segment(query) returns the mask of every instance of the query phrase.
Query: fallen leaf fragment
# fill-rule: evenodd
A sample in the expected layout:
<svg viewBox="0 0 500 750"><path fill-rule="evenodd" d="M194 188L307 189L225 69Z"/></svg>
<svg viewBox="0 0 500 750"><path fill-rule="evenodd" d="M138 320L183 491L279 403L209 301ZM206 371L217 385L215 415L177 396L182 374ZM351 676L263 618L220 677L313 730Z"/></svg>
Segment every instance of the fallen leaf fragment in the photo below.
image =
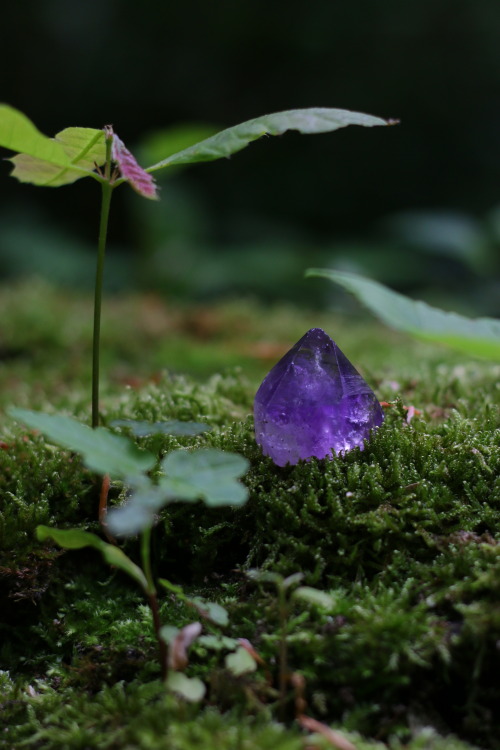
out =
<svg viewBox="0 0 500 750"><path fill-rule="evenodd" d="M412 419L415 415L422 415L422 410L417 409L412 405L408 406L404 405L403 408L407 413L406 419L407 423L410 423ZM394 407L396 404L392 402L380 401L380 405L384 408Z"/></svg>

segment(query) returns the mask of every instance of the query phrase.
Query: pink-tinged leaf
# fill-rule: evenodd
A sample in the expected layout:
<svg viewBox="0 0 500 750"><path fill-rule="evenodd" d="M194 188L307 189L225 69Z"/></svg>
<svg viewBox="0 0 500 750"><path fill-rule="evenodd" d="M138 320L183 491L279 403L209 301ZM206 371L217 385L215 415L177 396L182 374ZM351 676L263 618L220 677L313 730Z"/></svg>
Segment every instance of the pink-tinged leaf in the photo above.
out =
<svg viewBox="0 0 500 750"><path fill-rule="evenodd" d="M237 638L238 642L241 647L245 649L258 664L265 667L266 664L262 657L258 654L249 640L244 638Z"/></svg>
<svg viewBox="0 0 500 750"><path fill-rule="evenodd" d="M184 671L188 664L188 659L187 650L200 634L202 630L202 625L198 622L194 622L185 626L180 630L171 644L169 650L169 667L176 671Z"/></svg>
<svg viewBox="0 0 500 750"><path fill-rule="evenodd" d="M138 164L135 158L116 134L113 134L112 155L113 160L118 164L120 171L122 175L141 196L151 199L158 199L156 181Z"/></svg>
<svg viewBox="0 0 500 750"><path fill-rule="evenodd" d="M344 735L325 724L311 717L304 715L300 715L297 719L298 723L305 729L312 732L317 733L324 737L330 744L330 745L338 750L356 750L356 746L347 739Z"/></svg>

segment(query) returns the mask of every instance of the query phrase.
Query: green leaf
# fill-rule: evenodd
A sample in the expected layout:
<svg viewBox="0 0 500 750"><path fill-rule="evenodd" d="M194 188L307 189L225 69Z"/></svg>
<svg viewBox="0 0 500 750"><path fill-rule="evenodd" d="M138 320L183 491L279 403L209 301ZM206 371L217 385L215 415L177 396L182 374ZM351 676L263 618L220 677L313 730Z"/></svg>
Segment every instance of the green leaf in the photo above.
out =
<svg viewBox="0 0 500 750"><path fill-rule="evenodd" d="M175 594L177 597L183 601L186 601L188 597L185 594L181 586L174 584L168 580L162 578L157 581L168 591Z"/></svg>
<svg viewBox="0 0 500 750"><path fill-rule="evenodd" d="M126 573L136 581L147 594L149 590L149 586L146 578L140 567L139 567L129 559L121 549L113 545L102 542L100 550L107 563L121 570Z"/></svg>
<svg viewBox="0 0 500 750"><path fill-rule="evenodd" d="M332 596L323 591L307 586L302 586L295 590L292 595L293 597L318 606L325 609L330 610L334 607L335 601Z"/></svg>
<svg viewBox="0 0 500 750"><path fill-rule="evenodd" d="M144 477L144 481L137 482L135 477L132 483L133 491L129 500L122 507L112 508L107 514L107 524L110 532L116 536L128 537L134 536L153 525L154 517L167 503L172 501L168 494L158 486L153 485L150 480Z"/></svg>
<svg viewBox="0 0 500 750"><path fill-rule="evenodd" d="M224 650L234 650L238 647L239 643L237 639L225 636L215 635L203 635L198 638L197 643L202 646L208 649L217 651Z"/></svg>
<svg viewBox="0 0 500 750"><path fill-rule="evenodd" d="M198 596L194 598L188 598L187 601L191 603L198 611L201 616L222 627L227 626L229 621L227 610L217 603L204 600Z"/></svg>
<svg viewBox="0 0 500 750"><path fill-rule="evenodd" d="M168 454L162 462L162 468L167 476L160 483L160 487L172 498L190 501L201 499L210 507L229 505L242 505L247 501L248 491L246 487L236 480L248 470L249 462L240 455L215 449L202 449L195 451L176 450Z"/></svg>
<svg viewBox="0 0 500 750"><path fill-rule="evenodd" d="M233 675L238 676L256 671L257 665L254 659L248 651L243 647L241 646L236 649L236 651L227 655L225 659L225 666Z"/></svg>
<svg viewBox="0 0 500 750"><path fill-rule="evenodd" d="M62 530L40 525L36 529L37 540L42 541L53 540L62 547L66 549L79 549L88 546L92 546L99 549L102 541L99 537L92 533L77 529Z"/></svg>
<svg viewBox="0 0 500 750"><path fill-rule="evenodd" d="M364 114L345 110L322 108L288 110L259 117L222 131L194 145L180 151L149 167L146 171L151 172L168 166L210 161L229 156L241 150L249 144L265 135L280 135L289 130L294 130L307 134L330 132L349 125L359 125L368 127L392 124L390 121Z"/></svg>
<svg viewBox="0 0 500 750"><path fill-rule="evenodd" d="M97 166L101 166L105 163L106 157L106 151L105 134L103 129L99 129L80 127L69 127L55 135L55 140L61 143L65 151L71 160L72 164L77 164L84 168L92 170Z"/></svg>
<svg viewBox="0 0 500 750"><path fill-rule="evenodd" d="M67 168L62 168L45 160L34 157L26 153L20 153L9 160L15 165L11 175L20 181L42 186L57 187L74 182L93 173L96 165L100 166L105 163L106 153L104 131L88 128L74 127L65 129L56 135L54 140L61 144L70 161L71 167Z"/></svg>
<svg viewBox="0 0 500 750"><path fill-rule="evenodd" d="M126 556L121 549L113 545L106 543L94 534L78 529L61 530L45 526L38 526L36 530L37 537L39 541L45 541L52 540L65 549L79 549L90 546L100 551L107 563L121 570L127 574L139 584L144 591L148 592L148 583L146 578L141 569Z"/></svg>
<svg viewBox="0 0 500 750"><path fill-rule="evenodd" d="M159 579L159 583L168 591L174 594L182 601L195 607L199 614L207 619L211 620L215 624L222 626L226 626L229 621L228 614L225 608L216 603L204 600L200 597L191 598L186 595L181 587L172 583L166 579Z"/></svg>
<svg viewBox="0 0 500 750"><path fill-rule="evenodd" d="M72 418L64 416L52 415L16 408L11 408L8 413L18 420L23 422L32 428L42 432L50 439L67 449L80 453L86 466L90 469L100 474L108 474L125 479L139 475L151 469L155 463L155 457L148 452L139 450L131 441L123 436L116 435L102 427L92 429Z"/></svg>
<svg viewBox="0 0 500 750"><path fill-rule="evenodd" d="M113 509L108 513L107 523L111 533L121 536L133 536L152 525L154 520L154 515L170 502L177 501L193 502L200 499L212 507L228 505L242 505L248 498L248 489L236 480L248 470L248 461L239 455L214 449L203 449L191 452L182 450L172 451L162 461L162 468L168 476L160 480L156 487L146 479L135 478L132 484L134 491L129 501L121 507Z"/></svg>
<svg viewBox="0 0 500 750"><path fill-rule="evenodd" d="M204 697L206 690L205 684L198 678L190 678L181 672L170 671L165 684L167 688L179 695L186 700L190 702L198 702Z"/></svg>
<svg viewBox="0 0 500 750"><path fill-rule="evenodd" d="M299 572L290 575L283 580L282 585L283 589L287 591L290 587L294 586L302 581L305 575L301 572Z"/></svg>
<svg viewBox="0 0 500 750"><path fill-rule="evenodd" d="M180 632L179 628L175 626L169 626L167 625L160 628L160 636L163 641L169 645L173 644Z"/></svg>
<svg viewBox="0 0 500 750"><path fill-rule="evenodd" d="M0 146L14 151L23 153L61 167L70 166L71 160L61 144L54 140L42 134L24 114L14 108L4 104L0 104Z"/></svg>
<svg viewBox="0 0 500 750"><path fill-rule="evenodd" d="M209 425L195 422L185 422L177 420L173 420L162 422L158 422L152 423L144 421L123 419L119 419L111 421L110 426L117 427L124 427L130 430L135 437L143 437L158 434L166 434L176 436L195 436L212 429Z"/></svg>
<svg viewBox="0 0 500 750"><path fill-rule="evenodd" d="M390 327L410 334L427 341L448 345L472 356L478 356L500 361L500 320L489 318L471 319L453 312L448 312L432 307L421 301L416 301L392 291L378 282L350 273L324 269L307 269L306 277L324 277L339 284L354 295L383 322Z"/></svg>
<svg viewBox="0 0 500 750"><path fill-rule="evenodd" d="M284 578L279 574L273 571L264 570L256 569L248 569L244 574L251 580L260 583L270 583L274 584L278 588L283 588Z"/></svg>
<svg viewBox="0 0 500 750"><path fill-rule="evenodd" d="M217 133L219 128L213 125L198 123L186 123L165 128L148 133L141 141L138 148L138 153L142 163L150 163L162 160L168 156L184 150L201 141L207 139Z"/></svg>

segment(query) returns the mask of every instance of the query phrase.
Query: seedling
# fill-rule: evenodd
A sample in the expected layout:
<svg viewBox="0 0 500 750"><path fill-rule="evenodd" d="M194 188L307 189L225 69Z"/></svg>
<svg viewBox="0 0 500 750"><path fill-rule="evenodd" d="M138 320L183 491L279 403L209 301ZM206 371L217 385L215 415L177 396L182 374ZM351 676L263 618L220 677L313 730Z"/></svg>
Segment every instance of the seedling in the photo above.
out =
<svg viewBox="0 0 500 750"><path fill-rule="evenodd" d="M111 198L115 189L126 182L141 196L148 199L158 199L158 191L152 173L171 166L184 165L228 157L264 135L279 135L290 129L309 134L329 132L349 125L374 126L392 124L378 117L337 109L319 108L290 110L253 119L222 131L215 135L173 154L144 169L140 167L131 153L109 125L100 130L91 128L71 127L60 132L52 139L43 135L25 115L8 105L0 105L0 146L18 153L10 159L14 166L12 175L22 182L48 187L58 187L70 184L82 178L89 177L101 184L101 202L94 298L92 377L92 426L97 427L99 423L100 336L103 276Z"/></svg>
<svg viewBox="0 0 500 750"><path fill-rule="evenodd" d="M246 502L248 491L238 480L247 471L248 463L242 456L214 449L191 451L182 450L172 451L160 463L161 474L158 482L154 483L147 474L155 465L156 457L147 451L141 451L129 438L114 434L101 427L94 430L69 417L47 415L20 409L11 409L11 415L44 432L50 439L68 449L80 453L85 464L90 470L120 478L131 491L131 496L126 504L109 512L106 523L113 535L124 538L140 536L141 565L137 565L116 545L105 542L95 534L79 529L64 530L43 526L36 528L39 541L51 540L65 549L95 548L100 552L106 562L128 575L143 591L151 610L154 629L159 645L159 655L162 677L166 681L169 675L167 645L160 620L156 585L151 565L150 550L151 533L156 514L166 505L175 501L193 502L202 499L208 507L239 506ZM160 584L183 601L192 605L199 615L219 625L227 625L227 613L219 604L185 596L182 589L162 579ZM186 678L173 677L171 687L178 692L184 689L188 697L200 694L200 686L189 683Z"/></svg>
<svg viewBox="0 0 500 750"><path fill-rule="evenodd" d="M274 586L276 594L276 604L279 626L277 637L279 654L278 659L278 696L279 711L281 719L285 719L285 714L287 695L287 686L293 676L289 673L288 662L288 635L293 626L302 620L302 614L295 619L291 619L292 604L297 600L306 602L327 610L332 608L334 604L333 598L325 592L308 586L298 586L304 576L300 572L284 577L274 571L262 571L253 569L246 572L249 579L261 584L269 584Z"/></svg>
<svg viewBox="0 0 500 750"><path fill-rule="evenodd" d="M110 125L101 130L77 127L66 128L51 139L42 134L24 114L7 105L0 105L0 145L17 153L10 159L14 165L12 175L22 182L49 187L58 187L70 184L88 176L101 185L101 202L94 298L91 410L92 430L67 417L57 417L14 409L12 414L66 448L81 453L85 463L92 471L120 479L132 490L131 498L125 506L111 511L107 519L107 526L112 535L124 537L140 535L141 565L137 565L116 546L105 542L94 534L78 529L62 530L41 526L36 530L40 541L51 539L64 548L75 549L89 546L98 549L106 561L129 575L142 589L151 609L155 633L158 638L162 676L168 678L168 652L160 621L156 586L150 561L150 539L156 513L169 502L203 500L210 506L239 505L246 501L247 491L237 480L247 470L247 461L240 456L213 450L171 452L160 462L162 476L156 485L146 473L156 464L155 456L139 450L132 442L99 426L100 338L103 278L111 197L115 189L126 182L145 199L157 199L158 193L152 173L168 167L227 157L264 135L279 135L288 130L310 133L330 132L349 125L377 126L391 123L376 117L337 109L319 108L281 112L254 119L223 131L143 169ZM280 697L283 706L286 677L286 630L282 621L282 639ZM172 643L185 645L200 632L198 627L174 636ZM200 695L199 685L191 685L191 695ZM244 654L236 649L234 660L241 661ZM183 680L176 687L190 692Z"/></svg>

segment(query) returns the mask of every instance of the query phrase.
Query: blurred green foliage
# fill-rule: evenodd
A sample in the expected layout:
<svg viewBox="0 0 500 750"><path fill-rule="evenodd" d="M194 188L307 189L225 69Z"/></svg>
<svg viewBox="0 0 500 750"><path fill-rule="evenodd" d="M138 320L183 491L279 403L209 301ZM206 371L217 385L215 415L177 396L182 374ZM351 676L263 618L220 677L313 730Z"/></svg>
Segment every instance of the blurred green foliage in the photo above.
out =
<svg viewBox="0 0 500 750"><path fill-rule="evenodd" d="M498 204L500 73L497 42L500 31L500 9L497 0L436 0L327 2L219 3L216 11L201 0L170 6L155 0L142 7L129 0L102 0L98 11L81 0L70 5L60 0L29 0L3 8L2 19L10 34L3 40L0 56L4 76L1 98L27 112L46 134L55 132L68 123L99 127L111 121L128 144L150 149L164 128L199 122L224 127L273 110L315 105L343 107L402 119L400 127L366 133L344 131L334 139L291 136L273 143L263 142L228 161L165 177L160 206L140 208L123 195L116 200L111 235L117 246L108 261L116 260L110 283L120 288L137 279L175 295L201 297L252 290L265 297L316 301L322 296L317 285L299 280L303 268L313 265L360 272L435 303L478 314L498 315L499 262L497 221L491 213ZM8 220L14 210L21 212L22 238L0 236L0 274L4 277L34 269L71 284L92 277L93 268L86 272L80 242L94 248L98 197L93 185L76 185L64 193L37 194L6 179L8 166L1 167L0 204ZM53 243L34 222L34 207L55 237ZM57 239L66 236L64 252ZM332 303L327 291L322 302Z"/></svg>

